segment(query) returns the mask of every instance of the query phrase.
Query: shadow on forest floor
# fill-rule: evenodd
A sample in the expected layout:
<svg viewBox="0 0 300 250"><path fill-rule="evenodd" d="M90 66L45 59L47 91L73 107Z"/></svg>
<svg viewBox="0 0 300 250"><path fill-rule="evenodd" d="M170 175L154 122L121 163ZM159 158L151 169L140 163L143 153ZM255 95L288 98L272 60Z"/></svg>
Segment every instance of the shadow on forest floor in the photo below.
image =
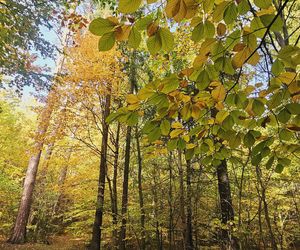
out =
<svg viewBox="0 0 300 250"><path fill-rule="evenodd" d="M70 236L65 235L61 236L56 236L52 238L49 239L50 245L38 243L28 243L20 245L18 245L10 244L1 239L0 242L0 249L3 250L85 250L85 243L83 239L77 238L73 238Z"/></svg>

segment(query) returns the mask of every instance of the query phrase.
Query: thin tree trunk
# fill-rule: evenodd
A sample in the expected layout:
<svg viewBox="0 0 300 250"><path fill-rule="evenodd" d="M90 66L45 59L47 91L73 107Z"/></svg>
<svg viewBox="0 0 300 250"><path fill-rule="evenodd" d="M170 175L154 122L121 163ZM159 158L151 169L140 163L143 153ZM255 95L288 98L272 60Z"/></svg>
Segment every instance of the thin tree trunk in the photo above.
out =
<svg viewBox="0 0 300 250"><path fill-rule="evenodd" d="M126 138L125 158L124 167L123 183L122 204L121 212L122 216L122 222L120 234L119 245L120 250L125 250L126 248L126 240L125 242L126 236L126 230L127 218L126 218L128 203L128 178L129 174L130 156L131 133L131 127L129 126L127 127Z"/></svg>
<svg viewBox="0 0 300 250"><path fill-rule="evenodd" d="M173 175L172 170L172 154L170 151L168 159L169 171L169 195L168 199L169 207L169 227L168 234L169 246L169 250L172 250L173 248L173 203L172 186Z"/></svg>
<svg viewBox="0 0 300 250"><path fill-rule="evenodd" d="M185 221L186 223L185 209L184 188L183 168L182 165L182 154L180 150L178 150L178 168L179 172L180 192L180 198L179 196L180 203L179 212L180 210L181 223L183 227L182 228L182 239L183 237L182 244L182 249L186 249L185 242L186 234Z"/></svg>
<svg viewBox="0 0 300 250"><path fill-rule="evenodd" d="M268 209L268 205L266 199L266 192L265 194L266 189L263 183L261 174L261 170L259 166L256 166L256 171L257 179L261 189L261 199L263 203L264 207L264 210L265 218L270 236L271 242L271 246L273 250L278 250L276 242L272 229L271 222Z"/></svg>
<svg viewBox="0 0 300 250"><path fill-rule="evenodd" d="M126 136L125 157L124 164L123 183L122 202L122 206L121 211L122 221L119 240L119 249L121 250L125 250L126 248L126 229L127 219L128 197L128 181L130 162L130 157L131 135L131 127L129 126L127 127ZM134 51L132 55L129 75L130 83L130 89L129 94L132 94L134 92L134 88L136 88L137 84L136 73L137 75L135 62L136 58L136 51Z"/></svg>
<svg viewBox="0 0 300 250"><path fill-rule="evenodd" d="M144 250L145 250L145 213L143 197L142 178L142 159L140 145L139 138L138 129L136 126L136 138L137 148L138 166L138 184L139 200L140 210L141 216L140 214L141 232L141 249Z"/></svg>
<svg viewBox="0 0 300 250"><path fill-rule="evenodd" d="M222 160L221 164L217 167L218 184L218 188L220 200L221 214L221 221L224 226L228 226L228 222L232 220L234 220L234 210L233 210L231 194L230 187L230 183L228 175L227 164L225 160ZM230 230L226 229L222 229L221 232L222 243L223 247L229 247L229 249L236 249L236 244L235 239L232 239L231 235Z"/></svg>
<svg viewBox="0 0 300 250"><path fill-rule="evenodd" d="M102 119L102 138L101 151L100 166L100 170L98 184L98 190L95 215L93 227L92 238L90 246L90 250L99 250L101 246L101 235L103 215L104 201L105 181L107 165L107 152L108 142L109 126L106 122L106 118L108 117L110 112L111 94L111 90L109 90L105 98L105 106Z"/></svg>
<svg viewBox="0 0 300 250"><path fill-rule="evenodd" d="M117 247L118 233L117 227L118 219L117 217L118 213L117 186L118 166L119 154L119 150L120 130L120 124L118 121L117 127L115 145L114 159L113 176L113 203L112 207L113 219L113 224L114 228L113 231L113 235L114 247Z"/></svg>
<svg viewBox="0 0 300 250"><path fill-rule="evenodd" d="M193 240L192 221L192 196L191 179L192 171L191 166L191 162L192 161L188 160L186 162L186 180L187 192L186 197L187 197L186 201L187 211L186 230L186 246L187 250L190 250L194 249L193 244Z"/></svg>

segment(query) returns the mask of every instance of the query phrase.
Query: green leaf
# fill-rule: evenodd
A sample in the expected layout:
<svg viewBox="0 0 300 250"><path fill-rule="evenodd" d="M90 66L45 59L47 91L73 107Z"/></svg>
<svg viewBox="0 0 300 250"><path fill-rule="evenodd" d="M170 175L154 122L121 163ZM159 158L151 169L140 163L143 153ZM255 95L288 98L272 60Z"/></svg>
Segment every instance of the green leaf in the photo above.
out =
<svg viewBox="0 0 300 250"><path fill-rule="evenodd" d="M208 72L206 70L202 70L197 78L197 88L198 86L199 90L203 90L207 88L210 83L210 80Z"/></svg>
<svg viewBox="0 0 300 250"><path fill-rule="evenodd" d="M264 35L266 31L266 29L264 25L261 21L259 17L254 17L251 22L251 26L250 24L251 29L254 33L256 37L262 38Z"/></svg>
<svg viewBox="0 0 300 250"><path fill-rule="evenodd" d="M283 165L284 166L289 166L291 164L291 160L287 158L283 157L282 158L278 158L278 163Z"/></svg>
<svg viewBox="0 0 300 250"><path fill-rule="evenodd" d="M158 32L160 36L161 39L162 49L166 51L171 51L173 49L174 45L174 39L173 35L170 31L169 29L164 28L160 28Z"/></svg>
<svg viewBox="0 0 300 250"><path fill-rule="evenodd" d="M272 64L271 71L275 76L277 76L281 73L282 73L284 69L284 65L281 61L277 59L278 60L274 60L276 61Z"/></svg>
<svg viewBox="0 0 300 250"><path fill-rule="evenodd" d="M258 7L262 9L266 9L272 5L272 0L254 0L254 4Z"/></svg>
<svg viewBox="0 0 300 250"><path fill-rule="evenodd" d="M161 50L162 46L162 42L160 36L157 34L154 35L148 38L147 42L145 43L147 43L147 47L150 53L150 54L154 55Z"/></svg>
<svg viewBox="0 0 300 250"><path fill-rule="evenodd" d="M281 18L279 17L277 17L275 21L270 28L270 32L271 31L275 32L282 29L283 23ZM266 14L268 15L264 15L260 17L260 18L262 22L266 27L270 25L270 24L273 20L275 17L275 15L273 14Z"/></svg>
<svg viewBox="0 0 300 250"><path fill-rule="evenodd" d="M191 160L193 158L194 154L194 148L190 149L187 149L185 153L185 159L187 160Z"/></svg>
<svg viewBox="0 0 300 250"><path fill-rule="evenodd" d="M282 93L280 92L276 92L278 93L273 94L267 102L267 107L268 105L269 109L273 109L279 106L282 102Z"/></svg>
<svg viewBox="0 0 300 250"><path fill-rule="evenodd" d="M263 158L269 155L270 153L271 152L269 147L264 147L261 152L261 154L262 158Z"/></svg>
<svg viewBox="0 0 300 250"><path fill-rule="evenodd" d="M257 155L258 153L262 151L262 150L265 146L266 145L266 141L263 141L261 142L255 146L252 150L251 154L253 155Z"/></svg>
<svg viewBox="0 0 300 250"><path fill-rule="evenodd" d="M249 148L250 148L254 145L255 141L255 139L251 132L250 131L244 136L244 140L243 141L245 146Z"/></svg>
<svg viewBox="0 0 300 250"><path fill-rule="evenodd" d="M288 141L292 139L294 135L293 132L290 131L286 129L282 129L279 133L279 138L284 141Z"/></svg>
<svg viewBox="0 0 300 250"><path fill-rule="evenodd" d="M161 131L159 127L157 127L151 131L148 135L148 139L150 143L151 142L155 141L159 139L161 135Z"/></svg>
<svg viewBox="0 0 300 250"><path fill-rule="evenodd" d="M181 150L185 149L186 145L186 143L184 139L180 138L178 140L178 149L182 149Z"/></svg>
<svg viewBox="0 0 300 250"><path fill-rule="evenodd" d="M258 116L261 116L264 112L265 108L263 103L259 100L258 99L254 99L253 101L252 108L253 112Z"/></svg>
<svg viewBox="0 0 300 250"><path fill-rule="evenodd" d="M162 135L168 136L167 135L169 134L171 126L169 121L165 119L166 120L163 120L160 126L161 131Z"/></svg>
<svg viewBox="0 0 300 250"><path fill-rule="evenodd" d="M238 10L237 7L233 1L232 3L228 5L229 6L225 9L224 14L224 16L223 17L226 24L230 24L234 22L236 19L238 14Z"/></svg>
<svg viewBox="0 0 300 250"><path fill-rule="evenodd" d="M260 163L262 159L262 158L261 154L256 154L258 155L254 155L251 160L251 162L253 166L258 166Z"/></svg>
<svg viewBox="0 0 300 250"><path fill-rule="evenodd" d="M142 0L120 0L119 3L119 8L118 8L120 12L125 13L130 13L134 12L140 7Z"/></svg>
<svg viewBox="0 0 300 250"><path fill-rule="evenodd" d="M134 26L139 30L143 30L147 29L148 25L153 22L153 17L150 15L147 16L142 18L136 21L135 25Z"/></svg>
<svg viewBox="0 0 300 250"><path fill-rule="evenodd" d="M126 123L130 126L133 126L137 124L138 122L138 113L136 112L134 112L132 113L128 116Z"/></svg>
<svg viewBox="0 0 300 250"><path fill-rule="evenodd" d="M135 49L139 47L141 40L142 39L141 36L140 32L136 29L137 28L133 26L130 32L128 39L128 45L133 48L135 48Z"/></svg>
<svg viewBox="0 0 300 250"><path fill-rule="evenodd" d="M230 137L229 141L229 145L231 149L232 148L234 149L239 147L241 143L241 136L238 132L238 134L234 134L236 135Z"/></svg>
<svg viewBox="0 0 300 250"><path fill-rule="evenodd" d="M250 7L248 1L249 0L242 0L238 5L238 11L240 15L244 15L245 14L249 11L250 11Z"/></svg>
<svg viewBox="0 0 300 250"><path fill-rule="evenodd" d="M203 23L199 23L193 30L192 33L191 40L195 42L199 42L200 40L204 38L204 27Z"/></svg>
<svg viewBox="0 0 300 250"><path fill-rule="evenodd" d="M178 139L171 139L173 140L169 140L167 144L167 147L169 151L171 151L177 148Z"/></svg>
<svg viewBox="0 0 300 250"><path fill-rule="evenodd" d="M287 108L285 108L281 110L277 116L278 120L282 123L287 123L291 117L291 113L289 112Z"/></svg>
<svg viewBox="0 0 300 250"><path fill-rule="evenodd" d="M233 128L234 124L234 120L232 116L230 115L226 117L222 123L222 127L226 130L231 130Z"/></svg>
<svg viewBox="0 0 300 250"><path fill-rule="evenodd" d="M286 105L286 109L292 114L299 115L300 113L300 104L298 103L291 103Z"/></svg>
<svg viewBox="0 0 300 250"><path fill-rule="evenodd" d="M284 166L281 164L277 164L275 170L276 173L282 173L283 169L284 171Z"/></svg>
<svg viewBox="0 0 300 250"><path fill-rule="evenodd" d="M215 27L213 23L207 20L204 23L204 34L205 38L213 38L215 34Z"/></svg>
<svg viewBox="0 0 300 250"><path fill-rule="evenodd" d="M93 34L99 36L101 36L114 30L115 24L114 24L110 21L107 19L105 19L100 17L95 19L90 23L89 27L89 31Z"/></svg>
<svg viewBox="0 0 300 250"><path fill-rule="evenodd" d="M272 166L274 162L275 157L273 156L271 156L267 162L266 165L266 169L270 169Z"/></svg>
<svg viewBox="0 0 300 250"><path fill-rule="evenodd" d="M102 36L99 40L98 47L99 51L107 51L114 47L115 41L115 36L114 32L109 32L111 33L107 33Z"/></svg>

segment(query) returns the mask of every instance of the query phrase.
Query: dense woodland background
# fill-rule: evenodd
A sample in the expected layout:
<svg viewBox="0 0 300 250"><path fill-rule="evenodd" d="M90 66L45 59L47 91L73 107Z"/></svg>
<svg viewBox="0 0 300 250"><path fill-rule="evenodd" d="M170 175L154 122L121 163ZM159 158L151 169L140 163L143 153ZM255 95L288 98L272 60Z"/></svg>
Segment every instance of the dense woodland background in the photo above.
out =
<svg viewBox="0 0 300 250"><path fill-rule="evenodd" d="M300 155L299 135L300 127L300 50L299 46L300 34L300 2L296 0L190 0L148 1L144 3L139 0L101 1L84 1L0 0L0 249L7 249L225 249L300 249L299 175ZM54 45L46 39L42 30L49 28L59 38ZM39 62L39 58L52 58L56 63L55 68L50 69Z"/></svg>

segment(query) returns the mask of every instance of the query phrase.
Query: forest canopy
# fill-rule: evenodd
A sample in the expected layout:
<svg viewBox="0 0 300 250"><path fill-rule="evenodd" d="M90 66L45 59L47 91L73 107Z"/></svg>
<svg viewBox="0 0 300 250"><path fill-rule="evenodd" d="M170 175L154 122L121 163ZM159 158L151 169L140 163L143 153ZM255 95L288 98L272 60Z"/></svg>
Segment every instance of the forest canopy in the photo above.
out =
<svg viewBox="0 0 300 250"><path fill-rule="evenodd" d="M299 181L300 149L299 139L300 123L300 27L299 23L300 3L296 0L181 0L62 1L30 1L0 0L0 63L0 80L5 89L0 89L0 247L7 249L24 245L32 249L142 249L233 249L298 249L300 245ZM56 66L49 70L37 62L54 58ZM45 27L57 35L59 43L48 41ZM31 96L27 91L30 85L35 88Z"/></svg>

